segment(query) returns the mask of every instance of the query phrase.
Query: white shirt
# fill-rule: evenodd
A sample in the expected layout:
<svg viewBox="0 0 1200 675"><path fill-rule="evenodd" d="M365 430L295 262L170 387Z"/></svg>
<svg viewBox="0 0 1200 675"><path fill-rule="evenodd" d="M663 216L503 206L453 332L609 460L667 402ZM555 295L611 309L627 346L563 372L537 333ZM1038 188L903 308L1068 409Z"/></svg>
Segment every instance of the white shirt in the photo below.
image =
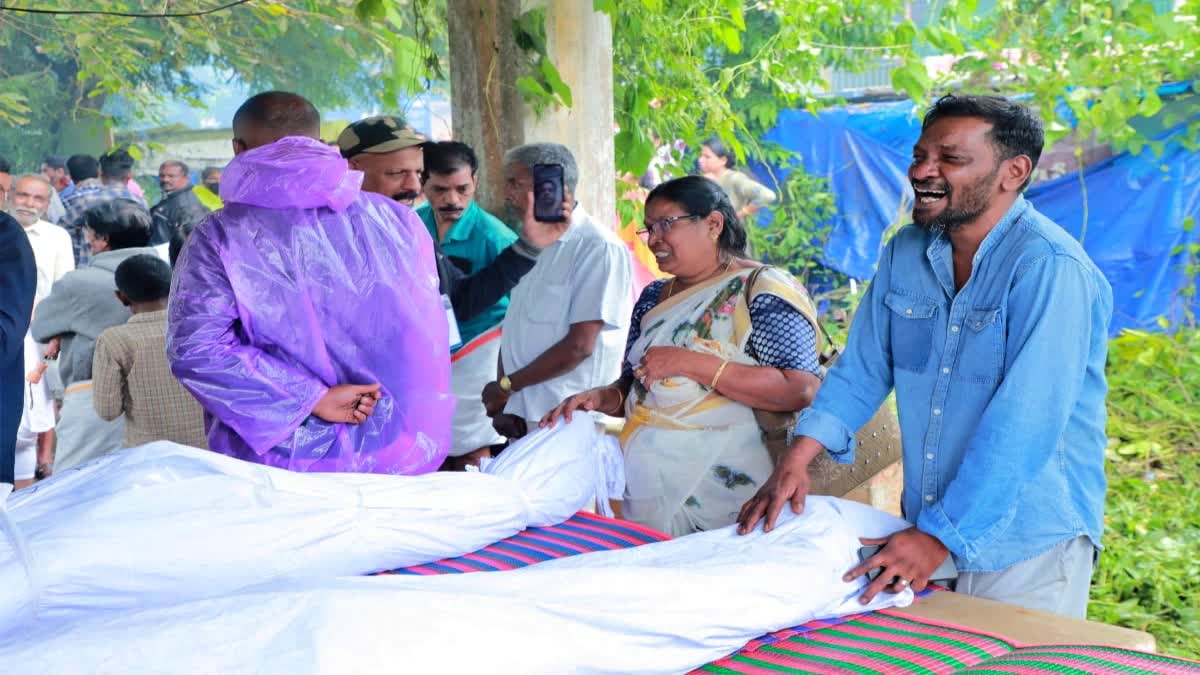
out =
<svg viewBox="0 0 1200 675"><path fill-rule="evenodd" d="M53 284L75 268L74 251L71 237L67 230L44 220L39 220L30 227L24 228L34 254L37 271L37 283L35 297L35 304L49 295Z"/></svg>
<svg viewBox="0 0 1200 675"><path fill-rule="evenodd" d="M514 392L504 411L531 421L538 420L570 395L615 381L619 375L632 309L632 271L629 251L613 231L598 224L580 207L576 207L568 229L557 242L543 251L533 269L525 275L513 290L503 328L501 354L505 373L510 374L525 367L566 336L572 324L597 320L604 323L592 354L573 370L557 378Z"/></svg>

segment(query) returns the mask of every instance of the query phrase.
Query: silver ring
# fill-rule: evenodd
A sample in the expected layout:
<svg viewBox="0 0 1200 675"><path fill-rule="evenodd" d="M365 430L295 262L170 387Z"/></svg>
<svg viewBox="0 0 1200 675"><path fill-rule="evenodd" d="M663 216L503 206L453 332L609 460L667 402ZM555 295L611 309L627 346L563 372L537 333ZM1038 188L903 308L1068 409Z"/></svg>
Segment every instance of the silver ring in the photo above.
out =
<svg viewBox="0 0 1200 675"><path fill-rule="evenodd" d="M901 578L894 583L898 586L902 588L908 586L909 582L908 580Z"/></svg>

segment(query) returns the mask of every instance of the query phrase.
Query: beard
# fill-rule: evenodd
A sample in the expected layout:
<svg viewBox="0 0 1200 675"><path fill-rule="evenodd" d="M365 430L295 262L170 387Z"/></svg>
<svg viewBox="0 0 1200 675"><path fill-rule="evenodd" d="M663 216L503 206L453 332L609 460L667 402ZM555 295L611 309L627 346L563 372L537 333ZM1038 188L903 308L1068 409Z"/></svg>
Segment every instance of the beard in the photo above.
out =
<svg viewBox="0 0 1200 675"><path fill-rule="evenodd" d="M990 174L962 188L960 197L954 205L949 204L955 192L949 185L940 186L933 182L913 183L914 189L937 189L946 191L947 205L936 215L925 217L914 207L912 218L915 224L928 231L953 232L972 222L991 207L991 187L998 175L999 165Z"/></svg>
<svg viewBox="0 0 1200 675"><path fill-rule="evenodd" d="M41 214L36 211L23 208L10 206L6 209L7 213L20 223L24 227L31 227L41 218Z"/></svg>

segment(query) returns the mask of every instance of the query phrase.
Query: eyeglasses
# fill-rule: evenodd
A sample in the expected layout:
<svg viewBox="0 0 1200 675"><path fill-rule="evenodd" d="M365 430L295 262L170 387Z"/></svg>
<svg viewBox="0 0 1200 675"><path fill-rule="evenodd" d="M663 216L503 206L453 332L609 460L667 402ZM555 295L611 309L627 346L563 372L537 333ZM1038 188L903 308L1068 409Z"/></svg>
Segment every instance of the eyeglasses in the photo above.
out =
<svg viewBox="0 0 1200 675"><path fill-rule="evenodd" d="M693 214L670 217L653 222L644 222L645 227L637 230L636 234L644 239L648 239L652 233L660 237L666 236L676 222L682 220L701 218L703 216Z"/></svg>

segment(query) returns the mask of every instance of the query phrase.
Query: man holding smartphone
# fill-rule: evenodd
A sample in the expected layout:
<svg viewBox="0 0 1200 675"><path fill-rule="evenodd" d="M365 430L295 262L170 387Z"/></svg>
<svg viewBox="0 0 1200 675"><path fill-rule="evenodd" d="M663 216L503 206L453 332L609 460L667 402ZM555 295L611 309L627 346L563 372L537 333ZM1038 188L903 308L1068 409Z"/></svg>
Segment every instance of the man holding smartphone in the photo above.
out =
<svg viewBox="0 0 1200 675"><path fill-rule="evenodd" d="M762 519L769 531L786 503L800 513L808 487L807 465L826 450L839 462L853 462L854 435L894 388L902 431L904 474L903 515L914 527L863 544L883 547L846 574L846 581L882 567L863 595L864 604L882 590L921 589L951 553L959 571L956 591L1068 616L1085 617L1094 558L1103 528L1106 381L1104 373L1112 297L1110 286L1076 240L1026 202L1022 195L1040 156L1044 137L1040 119L1022 105L995 96L946 96L927 112L908 175L915 194L912 224L896 234L883 252L875 277L856 314L846 348L794 430L798 438L770 478L740 512L740 533L750 532Z"/></svg>
<svg viewBox="0 0 1200 675"><path fill-rule="evenodd" d="M429 141L406 125L403 119L392 116L377 116L363 119L346 127L337 138L338 147L351 166L364 174L363 191L385 195L410 209L421 194L424 171L424 147ZM520 233L520 238L504 249L487 265L467 273L454 264L444 253L438 239L433 240L441 291L450 298L456 320L461 323L470 321L490 310L509 293L522 277L532 269L541 251L555 242L567 227L556 223L537 223Z"/></svg>
<svg viewBox="0 0 1200 675"><path fill-rule="evenodd" d="M482 399L499 432L510 438L518 438L534 427L541 418L571 394L613 381L619 374L632 303L630 252L611 229L595 222L573 199L579 175L574 157L564 145L538 142L513 148L505 155L506 203L523 231L539 227L539 223L554 219L570 226L557 242L543 252L533 270L515 287L503 326L500 367L497 381L487 384ZM555 205L544 200L544 194L562 195Z"/></svg>

